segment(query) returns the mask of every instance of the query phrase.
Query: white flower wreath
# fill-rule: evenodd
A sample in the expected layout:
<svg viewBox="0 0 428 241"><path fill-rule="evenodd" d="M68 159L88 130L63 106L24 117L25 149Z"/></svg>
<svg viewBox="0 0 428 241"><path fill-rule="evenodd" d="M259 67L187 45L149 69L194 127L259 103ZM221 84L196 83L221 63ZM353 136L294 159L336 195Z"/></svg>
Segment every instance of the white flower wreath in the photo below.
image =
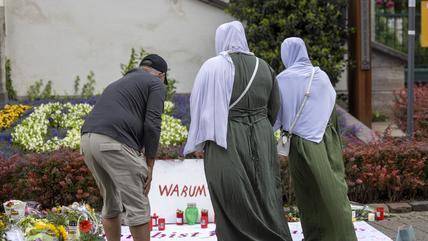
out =
<svg viewBox="0 0 428 241"><path fill-rule="evenodd" d="M76 104L66 103L64 104L56 102L41 105L35 108L33 113L25 119L18 125L14 129L12 133L12 141L26 151L43 152L51 152L61 147L65 147L73 149L79 149L80 145L80 130L84 122L84 118L89 114L93 107L88 104ZM182 144L186 141L188 133L187 128L183 126L180 120L170 116L175 105L171 102L165 102L165 112L162 116L160 143L161 146L174 146ZM61 139L55 136L48 140L48 135L49 127L61 128L67 130L66 136Z"/></svg>
<svg viewBox="0 0 428 241"><path fill-rule="evenodd" d="M74 105L70 103L63 104L56 102L41 105L35 108L33 113L13 129L12 136L12 141L25 150L39 152L50 152L58 149L61 147L67 147L73 149L78 149L80 145L80 130L84 122L84 117L86 117L92 109L92 106L88 104L78 104ZM55 137L47 140L49 127L61 128L67 130L66 136L62 139Z"/></svg>

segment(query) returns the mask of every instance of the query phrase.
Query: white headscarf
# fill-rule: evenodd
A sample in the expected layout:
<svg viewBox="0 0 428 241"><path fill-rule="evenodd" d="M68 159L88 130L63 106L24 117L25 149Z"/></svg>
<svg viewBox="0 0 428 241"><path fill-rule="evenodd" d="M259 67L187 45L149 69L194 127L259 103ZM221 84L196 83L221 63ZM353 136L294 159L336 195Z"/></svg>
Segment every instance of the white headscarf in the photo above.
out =
<svg viewBox="0 0 428 241"><path fill-rule="evenodd" d="M313 68L308 56L307 50L304 41L299 38L293 37L285 39L281 46L281 57L286 69L277 76L277 78L281 94L281 108L274 129L278 129L282 126L283 130L288 131L297 113L304 98L304 96ZM327 74L316 66L313 81L309 97L300 117L294 128L293 133L301 137L319 144L323 138L328 122L335 104L336 97L336 93Z"/></svg>
<svg viewBox="0 0 428 241"><path fill-rule="evenodd" d="M213 141L223 148L227 149L227 134L229 107L233 87L235 70L232 60L228 53L239 52L250 54L243 26L239 21L235 21L223 24L216 29L215 44L217 56L209 59L203 64L196 77L190 99L190 108L191 120L187 142L184 151L184 155L197 151L202 151L205 141Z"/></svg>

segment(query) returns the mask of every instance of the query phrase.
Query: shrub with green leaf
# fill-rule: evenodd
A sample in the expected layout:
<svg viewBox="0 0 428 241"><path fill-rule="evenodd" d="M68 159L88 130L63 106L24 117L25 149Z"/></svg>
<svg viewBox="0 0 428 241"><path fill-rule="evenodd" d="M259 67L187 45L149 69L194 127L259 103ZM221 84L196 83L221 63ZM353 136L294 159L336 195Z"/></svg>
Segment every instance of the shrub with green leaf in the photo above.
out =
<svg viewBox="0 0 428 241"><path fill-rule="evenodd" d="M44 83L43 79L41 79L37 81L32 85L30 86L27 92L27 95L28 99L32 100L45 99L50 99L55 96L54 95L52 87L52 81L49 80L45 86L44 87Z"/></svg>
<svg viewBox="0 0 428 241"><path fill-rule="evenodd" d="M88 75L87 74L87 79L86 83L82 86L81 95L82 98L89 98L93 96L94 96L95 88L96 79L95 81L95 75L93 71L90 71ZM76 86L78 91L78 82L76 83L75 81L75 89L76 91ZM77 82L77 77L76 80ZM80 81L80 78L79 79Z"/></svg>
<svg viewBox="0 0 428 241"><path fill-rule="evenodd" d="M72 151L68 149L61 149L48 154L34 154L22 155L18 154L6 159L0 156L0 202L2 203L10 199L27 200L32 200L41 203L43 207L48 208L60 205L67 205L77 201L82 201L90 203L94 207L101 207L102 200L94 179L84 162L83 158L78 151Z"/></svg>
<svg viewBox="0 0 428 241"><path fill-rule="evenodd" d="M132 47L130 56L128 61L127 64L121 64L121 72L123 76L131 70L139 67L139 65L143 58L149 54L142 48L139 49L141 50L137 53L135 49L133 48ZM168 83L167 87L166 100L168 101L172 101L176 93L176 87L177 81L173 78L169 78L168 76Z"/></svg>
<svg viewBox="0 0 428 241"><path fill-rule="evenodd" d="M7 59L5 63L5 78L7 94L9 100L15 100L17 99L17 95L15 90L13 86L12 73L11 63L9 59Z"/></svg>
<svg viewBox="0 0 428 241"><path fill-rule="evenodd" d="M343 70L346 64L344 57L346 50L345 45L349 32L345 24L344 17L344 12L347 2L346 0L325 1L313 0L254 0L250 1L246 0L231 0L230 5L227 11L237 18L245 23L247 37L250 46L250 50L260 57L266 60L278 72L284 68L280 57L280 47L283 40L288 37L296 36L304 39L308 48L309 54L313 64L320 67L327 72L333 83L337 82L340 74Z"/></svg>

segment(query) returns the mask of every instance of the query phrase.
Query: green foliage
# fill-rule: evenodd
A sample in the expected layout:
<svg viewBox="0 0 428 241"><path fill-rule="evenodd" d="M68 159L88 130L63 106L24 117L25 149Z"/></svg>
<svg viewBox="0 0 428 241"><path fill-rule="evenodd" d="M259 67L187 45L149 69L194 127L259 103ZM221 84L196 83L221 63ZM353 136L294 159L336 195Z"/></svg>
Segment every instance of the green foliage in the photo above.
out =
<svg viewBox="0 0 428 241"><path fill-rule="evenodd" d="M386 115L383 113L378 111L374 111L376 112L373 112L372 117L372 121L375 122L384 122L388 119Z"/></svg>
<svg viewBox="0 0 428 241"><path fill-rule="evenodd" d="M54 97L52 86L52 81L51 82L50 79L44 88L41 94L41 98L44 99L49 99L53 97Z"/></svg>
<svg viewBox="0 0 428 241"><path fill-rule="evenodd" d="M227 11L238 19L246 23L246 33L250 48L254 53L264 59L278 72L284 68L280 57L280 47L283 40L288 37L297 36L303 38L308 48L309 54L313 64L320 67L327 72L333 83L336 83L346 64L344 57L346 50L344 46L348 38L349 32L344 23L343 9L346 8L347 0L324 1L310 0L255 0L251 1L245 0L231 0L230 5Z"/></svg>
<svg viewBox="0 0 428 241"><path fill-rule="evenodd" d="M41 94L41 89L43 85L43 80L41 79L37 81L32 85L30 85L28 92L27 90L27 95L30 100L35 100L40 98Z"/></svg>
<svg viewBox="0 0 428 241"><path fill-rule="evenodd" d="M80 76L76 76L76 78L74 82L74 95L77 96L79 91L80 85Z"/></svg>
<svg viewBox="0 0 428 241"><path fill-rule="evenodd" d="M177 81L176 80L172 78L168 78L168 85L166 87L166 100L169 101L173 101L173 99L176 93L176 85Z"/></svg>
<svg viewBox="0 0 428 241"><path fill-rule="evenodd" d="M32 85L30 86L27 92L28 99L32 100L43 99L49 99L54 97L53 91L52 88L52 81L49 80L45 86L44 85L44 81L41 79L37 81Z"/></svg>
<svg viewBox="0 0 428 241"><path fill-rule="evenodd" d="M127 64L121 64L121 72L123 76L131 70L137 68L139 64L144 57L148 55L148 53L142 48L141 47L139 52L138 54L134 48L132 48L129 60Z"/></svg>
<svg viewBox="0 0 428 241"><path fill-rule="evenodd" d="M87 80L85 84L82 86L81 95L82 98L89 98L93 96L94 95L96 79L95 81L95 75L93 71L89 71L91 72L87 75ZM80 79L78 75L75 82L75 87L76 87L76 81L79 79L80 82ZM77 90L78 92L78 88L77 87ZM76 90L76 88L74 89ZM78 84L77 86L78 87Z"/></svg>
<svg viewBox="0 0 428 241"><path fill-rule="evenodd" d="M15 100L17 99L17 95L15 90L13 86L12 73L11 64L9 59L6 59L5 66L5 79L6 85L7 95L10 100Z"/></svg>

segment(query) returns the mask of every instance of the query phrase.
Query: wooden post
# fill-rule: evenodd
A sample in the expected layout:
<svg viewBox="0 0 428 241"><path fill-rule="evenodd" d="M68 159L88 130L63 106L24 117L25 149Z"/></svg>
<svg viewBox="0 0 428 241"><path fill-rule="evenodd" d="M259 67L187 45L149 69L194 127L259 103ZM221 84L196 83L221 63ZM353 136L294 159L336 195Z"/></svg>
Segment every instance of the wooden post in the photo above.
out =
<svg viewBox="0 0 428 241"><path fill-rule="evenodd" d="M372 119L372 91L371 68L371 31L370 6L371 8L370 0L350 0L348 8L349 14L349 27L353 28L354 31L349 40L349 55L352 64L349 70L348 82L349 100L349 112L362 122L369 127L371 127Z"/></svg>

